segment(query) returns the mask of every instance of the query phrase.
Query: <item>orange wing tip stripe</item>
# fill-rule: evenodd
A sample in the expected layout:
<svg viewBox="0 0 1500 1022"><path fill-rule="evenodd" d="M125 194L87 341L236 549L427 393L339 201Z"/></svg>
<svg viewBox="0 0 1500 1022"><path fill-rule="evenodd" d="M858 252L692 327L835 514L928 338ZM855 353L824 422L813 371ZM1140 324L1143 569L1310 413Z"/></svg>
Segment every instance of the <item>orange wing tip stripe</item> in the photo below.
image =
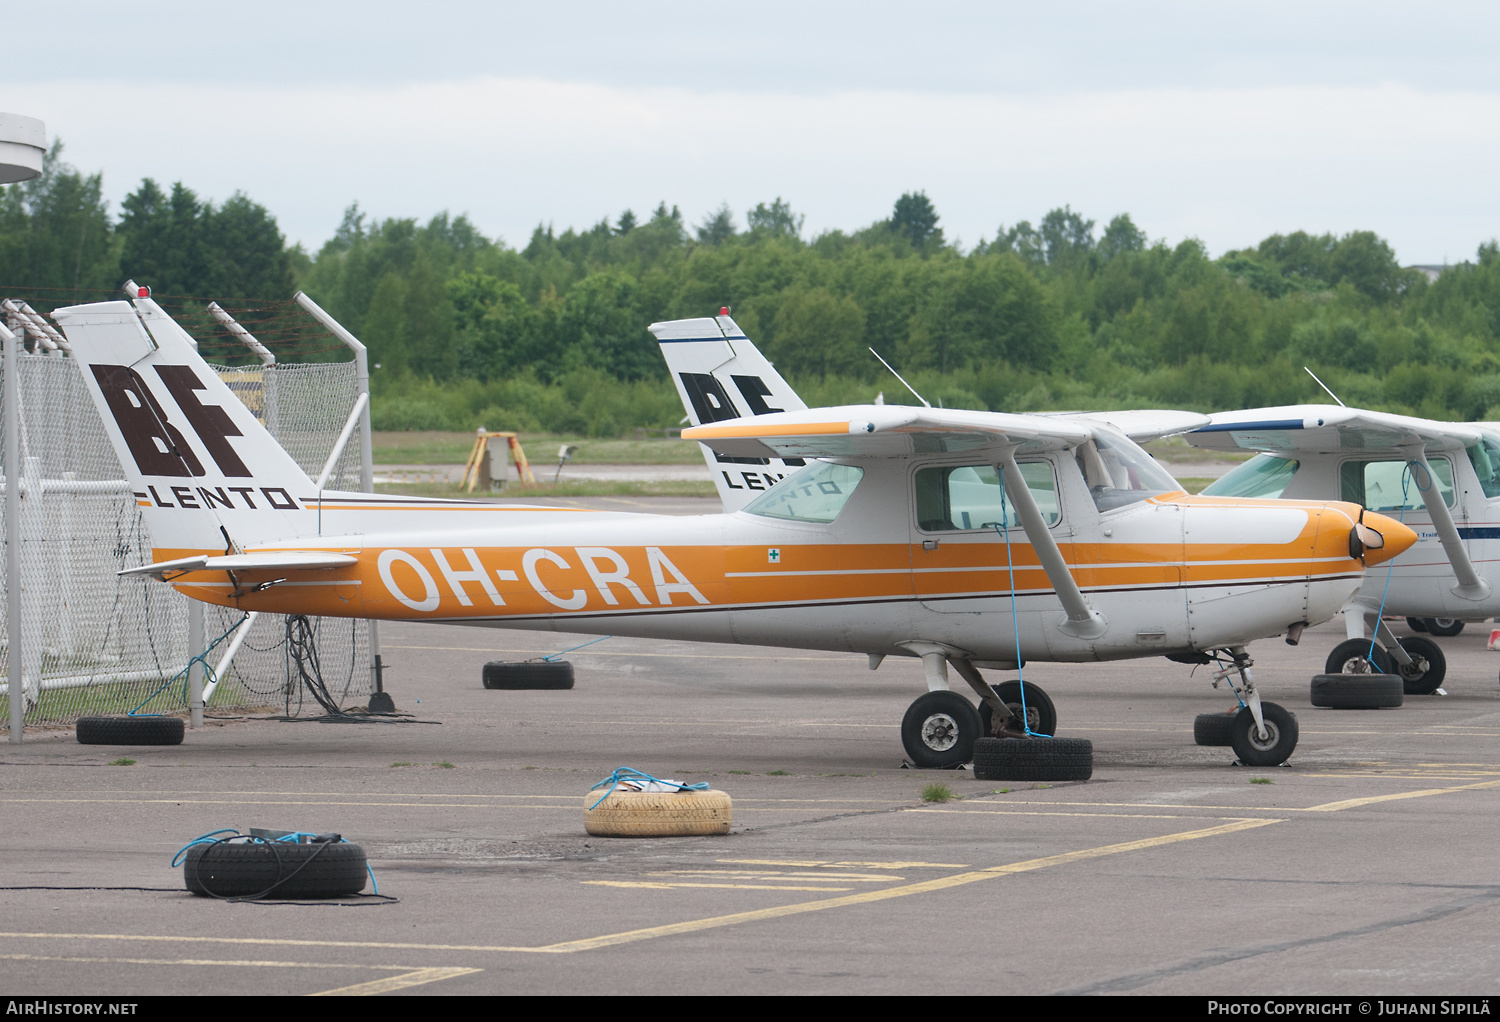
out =
<svg viewBox="0 0 1500 1022"><path fill-rule="evenodd" d="M683 430L681 434L682 439L701 440L731 438L784 437L799 436L859 434L874 432L874 423L861 421L830 422L791 424L779 427L770 427L754 424L724 425L717 424L692 427Z"/></svg>

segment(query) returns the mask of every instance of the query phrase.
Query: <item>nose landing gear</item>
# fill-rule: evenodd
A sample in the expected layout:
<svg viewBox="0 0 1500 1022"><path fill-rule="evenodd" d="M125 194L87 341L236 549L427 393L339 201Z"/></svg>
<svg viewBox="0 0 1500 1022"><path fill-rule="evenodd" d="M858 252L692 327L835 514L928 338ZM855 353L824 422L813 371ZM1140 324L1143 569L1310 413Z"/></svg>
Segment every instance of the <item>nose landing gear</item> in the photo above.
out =
<svg viewBox="0 0 1500 1022"><path fill-rule="evenodd" d="M1217 687L1220 681L1226 681L1242 706L1233 718L1229 730L1229 743L1242 764L1256 767L1275 766L1285 762L1295 749L1299 736L1299 731L1295 715L1278 704L1261 701L1249 670L1253 663L1243 647L1231 647L1228 651L1231 662L1213 674L1213 686Z"/></svg>

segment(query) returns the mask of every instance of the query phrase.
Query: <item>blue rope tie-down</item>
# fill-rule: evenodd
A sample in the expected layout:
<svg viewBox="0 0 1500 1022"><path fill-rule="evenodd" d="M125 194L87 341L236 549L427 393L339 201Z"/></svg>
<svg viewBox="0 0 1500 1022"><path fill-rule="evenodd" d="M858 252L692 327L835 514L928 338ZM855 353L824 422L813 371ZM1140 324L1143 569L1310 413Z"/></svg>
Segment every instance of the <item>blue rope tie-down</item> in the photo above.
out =
<svg viewBox="0 0 1500 1022"><path fill-rule="evenodd" d="M705 791L711 789L708 782L685 783L669 779L661 779L642 771L627 767L621 767L614 770L610 776L591 786L589 792L607 786L608 790L592 805L588 807L591 811L611 795L623 782L636 781L675 786L677 791Z"/></svg>
<svg viewBox="0 0 1500 1022"><path fill-rule="evenodd" d="M1009 516L1004 471L1002 467L998 470L1002 504L1002 522L994 525L995 530L1002 535L1005 540L1010 587L1010 600L1013 622L1013 632L1016 648L1016 659L1022 709L1022 722L1025 734L1029 737L1054 737L1050 735L1042 735L1031 730L1026 703L1017 607L1016 585L1009 529L1001 526L1007 526Z"/></svg>
<svg viewBox="0 0 1500 1022"><path fill-rule="evenodd" d="M182 671L165 680L161 685L133 709L127 712L127 716L163 716L163 714L138 714L139 710L151 701L180 677L184 680L184 704L190 700L189 683L191 670L194 663L203 664L205 681L210 684L217 684L217 676L215 670L208 662L207 657L243 624L250 614L245 613L238 621L200 653L192 657Z"/></svg>
<svg viewBox="0 0 1500 1022"><path fill-rule="evenodd" d="M224 828L198 836L178 850L170 862L170 868L176 868L184 864L188 852L193 846L225 844L243 838L249 843L268 844L274 842L298 845L303 837L316 837L314 832L293 832L270 840L254 835L240 833L234 828ZM367 859L366 868L375 895L379 895L378 881ZM339 843L347 843L341 837ZM218 837L226 834L230 837Z"/></svg>
<svg viewBox="0 0 1500 1022"><path fill-rule="evenodd" d="M540 662L554 663L559 657L574 651L606 640L613 637L611 635L607 635L589 641L540 658Z"/></svg>

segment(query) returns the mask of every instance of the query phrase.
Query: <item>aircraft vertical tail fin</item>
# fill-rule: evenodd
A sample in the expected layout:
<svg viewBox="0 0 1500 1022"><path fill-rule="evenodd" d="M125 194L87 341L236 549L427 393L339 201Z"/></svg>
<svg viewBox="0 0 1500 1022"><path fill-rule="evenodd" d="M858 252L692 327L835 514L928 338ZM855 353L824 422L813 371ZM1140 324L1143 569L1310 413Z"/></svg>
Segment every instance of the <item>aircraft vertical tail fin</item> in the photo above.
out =
<svg viewBox="0 0 1500 1022"><path fill-rule="evenodd" d="M318 534L317 494L310 478L201 357L192 338L147 296L134 302L112 301L57 309L52 315L67 337L104 426L150 529L158 560L208 551L223 553L256 543Z"/></svg>
<svg viewBox="0 0 1500 1022"><path fill-rule="evenodd" d="M700 425L774 412L804 410L807 406L726 312L717 317L677 320L652 324L649 328L658 341L691 424ZM702 449L726 512L736 510L803 463L801 459L739 458L718 455L705 444Z"/></svg>

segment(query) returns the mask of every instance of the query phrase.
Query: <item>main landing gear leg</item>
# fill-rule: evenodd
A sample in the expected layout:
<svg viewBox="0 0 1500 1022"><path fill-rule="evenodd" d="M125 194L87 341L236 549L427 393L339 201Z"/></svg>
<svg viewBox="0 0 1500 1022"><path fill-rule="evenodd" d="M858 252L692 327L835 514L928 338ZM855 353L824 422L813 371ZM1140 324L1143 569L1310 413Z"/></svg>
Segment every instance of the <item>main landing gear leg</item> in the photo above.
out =
<svg viewBox="0 0 1500 1022"><path fill-rule="evenodd" d="M1227 681L1243 707L1232 723L1230 743L1241 763L1251 766L1273 766L1285 762L1295 748L1298 740L1298 728L1295 716L1278 704L1262 701L1249 670L1253 663L1243 647L1230 647L1231 664L1214 674L1214 686L1221 680Z"/></svg>

